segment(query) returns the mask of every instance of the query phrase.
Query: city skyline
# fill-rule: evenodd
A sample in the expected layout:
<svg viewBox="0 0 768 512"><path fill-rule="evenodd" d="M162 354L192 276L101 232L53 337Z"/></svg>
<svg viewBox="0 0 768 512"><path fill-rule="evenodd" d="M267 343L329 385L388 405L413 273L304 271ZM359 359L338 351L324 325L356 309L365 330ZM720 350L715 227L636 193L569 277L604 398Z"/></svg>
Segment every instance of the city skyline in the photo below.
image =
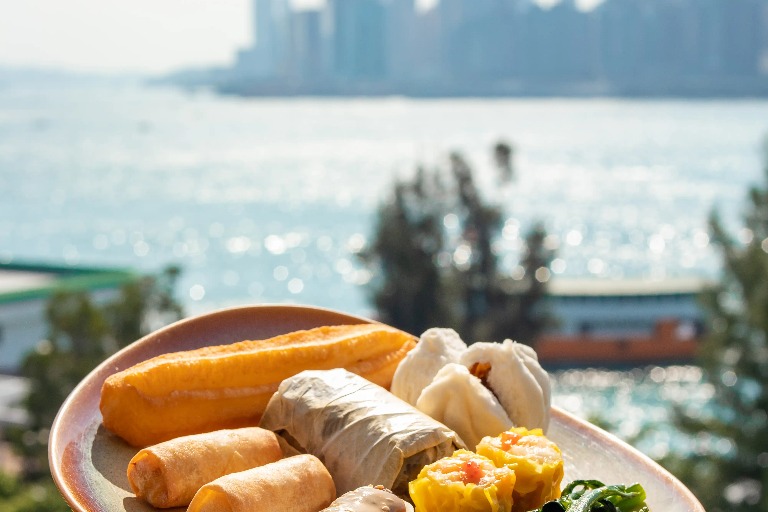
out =
<svg viewBox="0 0 768 512"><path fill-rule="evenodd" d="M589 11L580 8L575 0L564 0L547 9L529 0L443 0L427 12L416 8L414 0L327 0L323 5L307 10L291 9L289 0L253 0L255 42L240 49L234 66L176 75L173 80L188 86L211 86L222 92L245 95L405 95L409 96L518 95L768 95L768 0L605 0Z"/></svg>

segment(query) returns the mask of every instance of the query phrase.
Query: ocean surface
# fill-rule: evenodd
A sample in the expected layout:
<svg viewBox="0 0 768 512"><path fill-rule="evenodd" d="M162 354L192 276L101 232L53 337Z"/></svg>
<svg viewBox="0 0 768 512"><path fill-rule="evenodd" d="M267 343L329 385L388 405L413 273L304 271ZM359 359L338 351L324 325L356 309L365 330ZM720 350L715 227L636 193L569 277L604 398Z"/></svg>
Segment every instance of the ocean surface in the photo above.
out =
<svg viewBox="0 0 768 512"><path fill-rule="evenodd" d="M761 181L761 143L768 130L768 101L685 101L537 99L415 100L400 98L366 99L249 99L145 86L135 81L51 82L0 86L0 260L117 266L156 271L171 263L182 266L179 296L191 313L244 303L299 302L369 315L366 286L371 274L360 266L355 255L372 235L377 207L389 197L394 181L409 177L417 165L443 167L450 151L462 152L473 166L488 199L504 205L507 220L498 248L506 265L515 265L521 238L535 221L543 222L557 251L553 277L623 277L716 276L720 260L709 245L706 220L715 207L736 231L749 184ZM495 186L490 147L501 138L515 146L515 180L505 188Z"/></svg>
<svg viewBox="0 0 768 512"><path fill-rule="evenodd" d="M507 99L415 100L400 98L362 99L248 99L146 86L136 81L4 82L0 87L0 262L22 261L128 267L153 273L172 263L183 268L178 294L190 314L238 304L288 302L310 304L370 315L366 286L372 275L358 263L356 255L371 237L378 206L389 198L394 181L408 178L417 166L443 167L451 150L463 153L475 169L486 198L504 205L506 220L498 252L507 266L515 266L522 237L535 221L543 222L557 251L553 277L712 277L718 274L720 260L708 241L706 218L716 208L737 237L748 187L762 179L761 143L768 132L768 101L708 101L581 99ZM608 410L623 421L611 427L625 438L633 438L648 421L667 423L671 403L703 403L712 393L696 367L672 367L625 372L578 370L556 373L555 403L591 419ZM515 145L515 179L508 187L497 188L489 149L501 138ZM675 441L663 432L649 440L645 451L661 456Z"/></svg>

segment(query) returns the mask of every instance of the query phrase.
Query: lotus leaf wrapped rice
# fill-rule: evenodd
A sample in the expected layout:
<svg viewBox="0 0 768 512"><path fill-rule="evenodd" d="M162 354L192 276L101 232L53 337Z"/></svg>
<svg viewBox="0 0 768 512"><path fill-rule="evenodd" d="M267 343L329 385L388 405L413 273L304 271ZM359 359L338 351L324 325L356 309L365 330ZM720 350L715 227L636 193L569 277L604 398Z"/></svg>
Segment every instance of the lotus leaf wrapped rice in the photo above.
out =
<svg viewBox="0 0 768 512"><path fill-rule="evenodd" d="M508 467L498 467L487 458L466 450L457 450L452 456L444 458L423 468L416 479L410 483L410 494L418 512L511 512L513 501L513 491L516 479L515 473Z"/></svg>
<svg viewBox="0 0 768 512"><path fill-rule="evenodd" d="M299 451L317 456L329 470L340 494L368 485L381 485L390 489L399 496L407 497L408 482L414 478L422 467L465 447L457 434L376 384L343 369L321 371L305 371L283 381L268 404L261 421L260 427L274 431Z"/></svg>
<svg viewBox="0 0 768 512"><path fill-rule="evenodd" d="M562 454L557 445L545 437L541 429L528 430L522 427L508 430L495 437L486 437L477 445L477 453L491 459L498 467L505 466L515 471L516 477L513 512L523 512L539 508L546 502L558 498L561 493L560 487L564 473L564 468Z"/></svg>

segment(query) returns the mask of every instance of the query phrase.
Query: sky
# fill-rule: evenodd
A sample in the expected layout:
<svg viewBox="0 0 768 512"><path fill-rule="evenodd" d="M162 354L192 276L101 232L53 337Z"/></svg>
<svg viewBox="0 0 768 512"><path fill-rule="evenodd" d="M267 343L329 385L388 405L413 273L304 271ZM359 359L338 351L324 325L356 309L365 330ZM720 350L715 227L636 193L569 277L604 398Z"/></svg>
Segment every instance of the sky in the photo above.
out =
<svg viewBox="0 0 768 512"><path fill-rule="evenodd" d="M250 27L251 12L249 0L0 0L0 66L35 67L48 67L85 72L160 73L180 68L231 63L237 49L249 45L252 39Z"/></svg>

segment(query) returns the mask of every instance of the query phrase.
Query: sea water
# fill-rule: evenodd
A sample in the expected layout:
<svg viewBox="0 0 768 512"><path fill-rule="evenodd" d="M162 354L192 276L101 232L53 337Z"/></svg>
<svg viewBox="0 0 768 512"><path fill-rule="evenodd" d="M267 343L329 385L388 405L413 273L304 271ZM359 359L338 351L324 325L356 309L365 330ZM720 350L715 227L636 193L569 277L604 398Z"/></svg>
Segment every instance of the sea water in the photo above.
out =
<svg viewBox="0 0 768 512"><path fill-rule="evenodd" d="M240 304L287 302L317 305L364 315L371 314L367 285L373 277L356 256L372 238L377 208L389 198L395 181L409 178L418 165L444 170L450 151L460 151L471 164L485 197L504 207L504 229L496 247L505 266L515 266L523 238L535 221L543 222L557 255L552 277L642 278L659 279L675 276L716 277L720 259L709 240L706 217L716 209L737 238L748 186L762 181L760 144L768 131L768 100L471 99L419 100L400 98L305 99L238 98L145 85L132 81L0 84L0 260L128 267L153 273L172 263L183 268L177 294L189 314ZM628 372L577 370L554 373L555 404L592 419L604 411L621 411L613 416L627 419L611 428L630 440L649 421L668 424L672 402L705 402L712 392L694 367L648 368ZM497 187L490 149L500 139L514 145L514 179L508 186ZM658 456L670 446L662 435L646 448Z"/></svg>
<svg viewBox="0 0 768 512"><path fill-rule="evenodd" d="M335 308L358 314L371 314L366 285L372 277L355 256L372 237L377 207L389 198L394 181L408 178L418 165L444 169L450 151L461 151L474 169L486 198L503 206L506 220L497 248L504 265L515 266L524 234L537 221L543 222L557 255L553 277L625 277L716 276L720 259L708 240L707 217L716 208L737 236L748 187L762 179L760 145L768 130L768 100L714 101L578 99L502 99L416 100L400 98L360 99L282 99L224 97L128 82L6 83L0 90L0 261L26 261L129 267L151 272L173 263L183 268L178 293L190 314L241 303L296 302ZM497 187L490 150L499 139L514 145L515 179L506 187Z"/></svg>

